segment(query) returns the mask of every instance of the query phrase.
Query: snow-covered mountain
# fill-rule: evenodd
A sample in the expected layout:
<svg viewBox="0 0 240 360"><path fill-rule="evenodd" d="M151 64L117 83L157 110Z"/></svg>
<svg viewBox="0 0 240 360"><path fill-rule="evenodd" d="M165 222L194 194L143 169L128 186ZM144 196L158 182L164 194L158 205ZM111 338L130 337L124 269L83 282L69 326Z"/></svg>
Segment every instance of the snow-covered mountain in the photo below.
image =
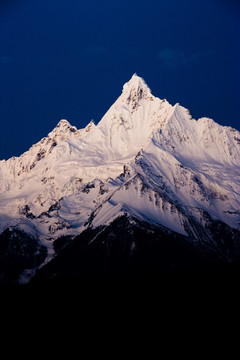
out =
<svg viewBox="0 0 240 360"><path fill-rule="evenodd" d="M92 120L87 127L79 130L62 119L53 131L18 158L0 161L0 228L3 259L14 253L14 246L25 236L29 251L28 259L41 255L39 261L33 261L19 268L19 281L27 281L34 275L37 268L42 267L58 254L56 246L60 239L65 239L67 244L75 237L87 230L105 229L118 219L127 217L129 224L146 224L182 237L197 250L230 262L240 256L240 132L230 127L222 127L209 118L193 119L188 110L178 104L173 106L165 100L154 97L143 79L134 74L124 86L120 96L96 126ZM131 241L130 252L137 251L135 242ZM91 245L96 240L91 237ZM19 246L20 258L23 256Z"/></svg>

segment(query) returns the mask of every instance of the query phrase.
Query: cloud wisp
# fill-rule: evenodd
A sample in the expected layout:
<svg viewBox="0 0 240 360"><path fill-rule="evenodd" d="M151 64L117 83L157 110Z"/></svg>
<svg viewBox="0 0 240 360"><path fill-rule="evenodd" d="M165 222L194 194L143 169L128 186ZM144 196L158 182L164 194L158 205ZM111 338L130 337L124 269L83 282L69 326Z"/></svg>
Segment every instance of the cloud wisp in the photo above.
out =
<svg viewBox="0 0 240 360"><path fill-rule="evenodd" d="M194 64L198 63L200 59L199 58L199 54L192 54L188 55L184 53L184 52L180 50L170 49L161 49L158 54L158 58L165 67L169 70L174 70L183 66Z"/></svg>

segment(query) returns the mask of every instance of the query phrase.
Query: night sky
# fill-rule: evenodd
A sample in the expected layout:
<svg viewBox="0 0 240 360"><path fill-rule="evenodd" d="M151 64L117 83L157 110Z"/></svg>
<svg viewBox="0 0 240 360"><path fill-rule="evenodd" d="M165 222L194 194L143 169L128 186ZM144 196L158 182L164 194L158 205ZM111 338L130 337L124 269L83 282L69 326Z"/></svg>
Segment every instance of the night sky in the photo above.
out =
<svg viewBox="0 0 240 360"><path fill-rule="evenodd" d="M239 114L240 54L240 7L239 0L64 0L1 0L0 10L0 159L18 156L49 133L63 117L78 128L84 127L93 119L96 124L121 93L123 84L130 79L134 72L143 77L155 96L166 99L173 105L177 102L189 109L194 118L206 116L212 118L220 124L234 127L240 130Z"/></svg>

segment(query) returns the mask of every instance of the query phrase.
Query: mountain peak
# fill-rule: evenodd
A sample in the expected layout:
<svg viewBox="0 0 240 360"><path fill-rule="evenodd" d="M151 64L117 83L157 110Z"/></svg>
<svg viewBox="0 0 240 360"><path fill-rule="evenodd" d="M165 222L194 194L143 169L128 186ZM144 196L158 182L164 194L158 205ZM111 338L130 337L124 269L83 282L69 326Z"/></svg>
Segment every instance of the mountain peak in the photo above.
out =
<svg viewBox="0 0 240 360"><path fill-rule="evenodd" d="M96 126L93 120L91 120L89 124L86 126L84 130L86 131L84 132L88 132L87 133L91 131L92 129L96 127Z"/></svg>
<svg viewBox="0 0 240 360"><path fill-rule="evenodd" d="M139 76L135 73L134 73L131 78L131 79L126 83L130 85L130 84L132 85L137 83L143 85L147 86L143 78Z"/></svg>
<svg viewBox="0 0 240 360"><path fill-rule="evenodd" d="M56 126L52 132L56 133L60 133L65 132L63 133L70 132L76 132L77 130L77 128L76 127L71 125L66 119L61 119Z"/></svg>
<svg viewBox="0 0 240 360"><path fill-rule="evenodd" d="M76 127L71 125L66 119L61 119L53 130L48 134L48 138L52 138L56 139L57 138L61 139L65 139L69 137L69 134L75 133L75 134L77 133L77 129Z"/></svg>
<svg viewBox="0 0 240 360"><path fill-rule="evenodd" d="M57 128L64 128L71 127L71 124L65 119L61 119L58 123L56 127Z"/></svg>
<svg viewBox="0 0 240 360"><path fill-rule="evenodd" d="M131 89L136 88L134 89L150 90L145 82L143 78L139 77L136 73L134 73L129 81L124 84L123 88L123 92L129 91Z"/></svg>
<svg viewBox="0 0 240 360"><path fill-rule="evenodd" d="M151 92L144 80L135 73L128 82L124 84L122 92L122 96L127 103L127 104L132 106L133 110L137 108L140 100L142 99L146 99L152 97Z"/></svg>

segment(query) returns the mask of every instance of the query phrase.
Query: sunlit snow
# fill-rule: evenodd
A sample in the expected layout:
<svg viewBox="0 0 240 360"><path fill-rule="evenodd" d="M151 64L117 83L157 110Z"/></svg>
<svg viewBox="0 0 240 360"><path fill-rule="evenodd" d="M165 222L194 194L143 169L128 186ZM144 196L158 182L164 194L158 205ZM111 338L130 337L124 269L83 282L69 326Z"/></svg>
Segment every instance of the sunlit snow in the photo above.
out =
<svg viewBox="0 0 240 360"><path fill-rule="evenodd" d="M61 120L53 131L18 158L0 161L0 232L9 227L17 227L38 237L49 249L49 256L52 256L52 240L62 235L76 235L88 226L97 226L109 223L120 214L127 213L143 220L164 226L181 234L186 234L187 217L190 216L204 225L204 220L201 216L201 211L206 211L214 219L218 219L236 229L240 229L240 133L230 127L222 127L209 118L193 119L188 110L178 104L173 106L165 100L154 97L143 79L134 74L128 83L124 85L122 93L97 125L92 122L84 129L78 129L66 120Z"/></svg>

